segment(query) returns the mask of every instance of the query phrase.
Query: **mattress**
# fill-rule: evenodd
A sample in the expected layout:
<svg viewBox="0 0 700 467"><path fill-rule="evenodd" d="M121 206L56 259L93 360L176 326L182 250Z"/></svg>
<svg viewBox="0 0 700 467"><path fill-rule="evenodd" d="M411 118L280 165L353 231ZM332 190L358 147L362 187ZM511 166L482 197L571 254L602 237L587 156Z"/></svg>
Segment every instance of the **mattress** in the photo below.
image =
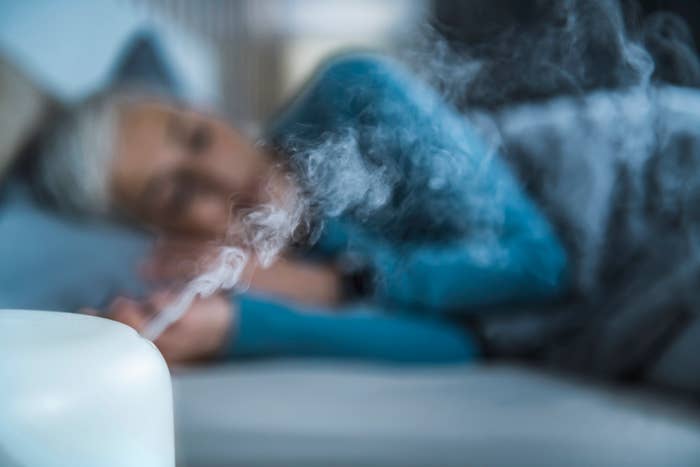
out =
<svg viewBox="0 0 700 467"><path fill-rule="evenodd" d="M700 414L697 407L688 402L666 400L644 390L596 385L517 366L390 366L328 361L274 360L188 369L174 374L178 466L481 466L700 466Z"/></svg>

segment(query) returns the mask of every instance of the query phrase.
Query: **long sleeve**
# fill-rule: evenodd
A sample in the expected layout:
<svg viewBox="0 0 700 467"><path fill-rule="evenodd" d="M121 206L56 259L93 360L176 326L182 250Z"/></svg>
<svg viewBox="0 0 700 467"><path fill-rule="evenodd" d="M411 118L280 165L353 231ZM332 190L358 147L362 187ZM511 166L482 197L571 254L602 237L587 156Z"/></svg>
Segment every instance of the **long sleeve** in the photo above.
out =
<svg viewBox="0 0 700 467"><path fill-rule="evenodd" d="M513 186L512 191L502 202L503 222L498 230L479 236L470 236L450 242L422 243L392 243L347 225L348 248L356 255L364 257L374 274L374 301L390 308L427 310L434 312L469 314L504 305L547 302L555 299L563 293L568 279L567 254L549 224L532 202Z"/></svg>
<svg viewBox="0 0 700 467"><path fill-rule="evenodd" d="M376 301L382 305L399 309L469 312L490 306L551 300L563 293L568 281L566 252L545 216L526 194L502 158L473 130L468 121L442 100L433 90L419 82L397 64L371 55L351 55L333 60L323 68L300 96L277 120L270 131L274 139L283 141L287 134L310 145L335 133L341 134L349 128L358 136L358 146L383 170L397 169L400 174L394 202L367 217L362 225L354 219L339 220L349 230L338 236L338 222L332 221L329 235L322 236L318 249L336 254L346 248L365 257L376 276Z"/></svg>
<svg viewBox="0 0 700 467"><path fill-rule="evenodd" d="M395 313L384 313L371 308L358 306L339 310L299 310L284 304L248 295L231 298L238 311L230 336L230 341L224 353L226 357L298 356L327 357L415 363L456 362L470 361L478 356L478 349L474 339L463 330L447 323L433 318L409 316Z"/></svg>
<svg viewBox="0 0 700 467"><path fill-rule="evenodd" d="M511 238L500 238L497 245L485 249L481 242L465 241L455 245L437 246L405 246L399 249L386 245L376 244L367 253L375 273L375 301L392 307L415 308L440 312L472 313L481 311L489 307L517 303L545 302L556 297L561 293L565 272L566 258L559 244L547 238L532 238L527 235L517 235Z"/></svg>

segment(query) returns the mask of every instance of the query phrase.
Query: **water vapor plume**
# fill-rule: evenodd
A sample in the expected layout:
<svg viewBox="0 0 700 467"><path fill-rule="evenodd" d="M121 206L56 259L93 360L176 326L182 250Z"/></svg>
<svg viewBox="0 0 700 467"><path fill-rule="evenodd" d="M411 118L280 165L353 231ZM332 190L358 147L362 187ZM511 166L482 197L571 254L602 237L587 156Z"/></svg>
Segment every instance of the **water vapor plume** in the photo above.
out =
<svg viewBox="0 0 700 467"><path fill-rule="evenodd" d="M241 229L232 233L215 268L192 281L180 297L152 326L152 337L183 313L197 295L208 296L220 288L235 288L252 253L266 266L281 251L298 227L312 224L310 218L349 216L393 244L424 242L457 242L478 239L491 256L475 254L484 263L503 260L507 252L496 250L506 214L500 201L509 194L498 182L482 176L493 158L501 156L554 225L571 256L574 295L596 305L603 315L629 311L634 317L640 289L656 294L645 303L665 303L678 299L700 305L700 296L687 286L650 287L675 264L700 264L697 248L700 198L700 129L695 93L666 85L700 86L700 66L692 39L682 19L664 12L642 19L633 2L610 0L480 0L462 3L466 9L513 7L496 29L483 29L467 10L461 30L427 27L396 55L465 117L463 123L479 131L486 143L477 149L460 143L449 149L398 126L376 125L370 108L360 119L310 141L287 141L289 164L301 190L295 202L280 205L265 205L242 215ZM689 283L690 272L677 280L676 285ZM349 88L345 92L365 92L360 88Z"/></svg>
<svg viewBox="0 0 700 467"><path fill-rule="evenodd" d="M294 188L295 184L288 184L289 190L283 200L279 198L250 210L237 213L237 218L232 222L223 245L219 247L217 256L204 272L187 283L176 299L163 309L148 324L143 332L144 337L154 340L171 325L184 315L197 297L206 298L222 290L240 289L244 271L249 262L254 259L259 266L265 268L270 266L276 257L287 245L303 222L306 209L304 200Z"/></svg>
<svg viewBox="0 0 700 467"><path fill-rule="evenodd" d="M462 13L486 11L486 16L501 22L494 28L477 14L445 15L449 24L426 28L416 46L399 54L477 127L498 149L531 196L546 213L566 245L571 259L573 299L586 307L566 305L576 313L562 320L568 356L562 362L569 368L578 365L612 376L627 374L666 347L681 324L697 318L700 300L695 284L700 274L700 215L700 120L698 90L700 83L700 63L690 30L682 18L669 12L656 12L643 19L636 2L607 0L479 1L461 3ZM575 344L570 330L582 322ZM540 347L536 330L530 343ZM495 10L511 7L503 16ZM630 353L624 361L619 356Z"/></svg>

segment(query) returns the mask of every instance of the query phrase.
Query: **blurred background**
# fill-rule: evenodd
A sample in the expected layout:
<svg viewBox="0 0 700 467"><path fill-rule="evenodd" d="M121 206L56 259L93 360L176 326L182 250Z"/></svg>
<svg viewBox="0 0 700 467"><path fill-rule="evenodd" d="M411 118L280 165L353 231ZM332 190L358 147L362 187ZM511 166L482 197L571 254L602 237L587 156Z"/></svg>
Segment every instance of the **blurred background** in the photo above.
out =
<svg viewBox="0 0 700 467"><path fill-rule="evenodd" d="M177 78L182 93L190 100L212 106L240 123L257 124L270 115L308 76L322 58L345 49L391 50L399 40L427 19L432 6L427 0L284 0L254 1L120 0L106 1L73 0L66 2L39 0L31 3L7 1L2 3L0 43L4 55L9 57L43 88L60 98L70 100L85 96L103 84L129 41L147 36Z"/></svg>
<svg viewBox="0 0 700 467"><path fill-rule="evenodd" d="M207 0L196 1L180 0L73 0L58 2L47 0L27 2L4 0L0 5L0 52L3 58L4 87L18 81L9 78L10 74L20 72L43 93L63 101L77 100L96 90L110 79L127 44L136 37L146 37L187 99L216 109L240 125L256 127L276 110L310 74L323 57L349 49L366 49L401 52L428 23L457 46L482 41L518 23L527 21L532 9L528 2L471 0L243 0L229 1ZM687 20L697 43L700 33L698 3L679 0L644 0L639 3L642 17L659 10L673 10ZM3 126L19 124L5 121Z"/></svg>
<svg viewBox="0 0 700 467"><path fill-rule="evenodd" d="M344 459L332 465L462 465L468 457L476 465L700 465L700 420L687 414L686 405L665 406L645 393L629 394L576 380L564 382L553 376L517 366L474 368L470 365L416 369L367 365L283 361L268 363L234 363L231 368L191 369L175 375L180 465L292 465L285 460L294 459L301 465L331 465L328 460ZM511 0L0 0L0 179L54 108L74 103L114 83L136 81L161 86L194 106L214 110L253 134L299 90L323 59L346 50L372 50L401 56L425 38L426 31L436 31L455 49L490 39L511 26L530 22L535 2ZM74 295L75 306L105 302L84 287L85 276L95 281L103 277L89 269L78 273L62 266L39 293L29 281L45 261L65 265L65 258L87 256L86 267L107 269L98 253L113 231L99 230L91 237L73 236L71 242L62 240L64 220L49 219L41 209L30 209L0 196L0 260L14 254L17 264L0 271L0 297L17 295L22 286L33 302L22 307L51 308L50 297ZM700 43L700 2L677 0L643 0L638 3L640 20L658 10L671 10L687 20L694 43ZM118 245L128 252L118 259L135 262L150 247L138 235ZM682 354L697 366L697 334ZM698 375L688 373L683 365L678 378L698 386ZM40 237L44 224L59 230L54 239ZM434 453L440 452L445 462L435 462ZM700 69L683 75L700 77ZM410 63L420 73L421 61Z"/></svg>
<svg viewBox="0 0 700 467"><path fill-rule="evenodd" d="M362 0L275 0L262 2L249 0L222 3L215 0L199 2L145 0L135 3L167 18L200 38L201 47L208 49L214 80L211 84L218 94L224 112L237 120L251 120L254 124L262 121L300 86L322 59L340 51L350 49L391 50L404 37L426 20L430 5L426 0L388 0L384 1Z"/></svg>

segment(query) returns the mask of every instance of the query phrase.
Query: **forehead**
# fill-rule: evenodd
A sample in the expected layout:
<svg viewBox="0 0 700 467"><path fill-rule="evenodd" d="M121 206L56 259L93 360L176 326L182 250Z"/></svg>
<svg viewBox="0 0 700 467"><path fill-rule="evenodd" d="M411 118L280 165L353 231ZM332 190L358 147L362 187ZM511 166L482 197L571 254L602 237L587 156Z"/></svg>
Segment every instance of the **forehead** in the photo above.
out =
<svg viewBox="0 0 700 467"><path fill-rule="evenodd" d="M120 117L119 122L121 132L138 130L156 124L163 123L170 117L171 117L182 111L174 106L154 100L142 100L140 101L128 101L121 104L119 113Z"/></svg>

